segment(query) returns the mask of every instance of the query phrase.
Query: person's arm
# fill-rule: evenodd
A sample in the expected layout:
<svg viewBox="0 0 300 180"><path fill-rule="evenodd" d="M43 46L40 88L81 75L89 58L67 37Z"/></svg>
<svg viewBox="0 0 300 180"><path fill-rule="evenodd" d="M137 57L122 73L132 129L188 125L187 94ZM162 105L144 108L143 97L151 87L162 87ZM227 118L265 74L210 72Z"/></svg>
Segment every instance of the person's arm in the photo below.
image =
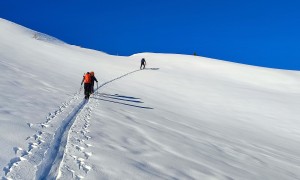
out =
<svg viewBox="0 0 300 180"><path fill-rule="evenodd" d="M95 81L98 83L98 81L95 76L93 76Z"/></svg>

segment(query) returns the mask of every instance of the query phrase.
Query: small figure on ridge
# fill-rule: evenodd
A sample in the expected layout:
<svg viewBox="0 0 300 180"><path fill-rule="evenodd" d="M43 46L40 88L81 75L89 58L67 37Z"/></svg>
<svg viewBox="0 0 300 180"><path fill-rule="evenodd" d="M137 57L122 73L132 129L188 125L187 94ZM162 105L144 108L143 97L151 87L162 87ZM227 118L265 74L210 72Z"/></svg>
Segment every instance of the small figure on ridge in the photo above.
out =
<svg viewBox="0 0 300 180"><path fill-rule="evenodd" d="M146 64L146 60L143 58L142 57L140 69L143 70L141 69L145 69Z"/></svg>

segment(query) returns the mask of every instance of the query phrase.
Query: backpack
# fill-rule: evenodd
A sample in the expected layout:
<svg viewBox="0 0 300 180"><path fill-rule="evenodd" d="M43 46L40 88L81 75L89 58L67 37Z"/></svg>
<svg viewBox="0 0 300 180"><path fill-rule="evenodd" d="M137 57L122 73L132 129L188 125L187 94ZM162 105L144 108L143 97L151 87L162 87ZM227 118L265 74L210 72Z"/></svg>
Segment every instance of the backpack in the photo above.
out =
<svg viewBox="0 0 300 180"><path fill-rule="evenodd" d="M87 73L87 74L84 75L84 83L91 83L91 75Z"/></svg>

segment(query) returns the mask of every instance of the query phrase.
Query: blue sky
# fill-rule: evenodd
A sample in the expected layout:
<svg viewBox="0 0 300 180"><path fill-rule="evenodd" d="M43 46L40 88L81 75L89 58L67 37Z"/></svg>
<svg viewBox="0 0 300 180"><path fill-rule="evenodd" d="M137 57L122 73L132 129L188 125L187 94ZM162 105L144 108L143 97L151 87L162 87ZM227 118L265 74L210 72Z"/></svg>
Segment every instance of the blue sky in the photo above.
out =
<svg viewBox="0 0 300 180"><path fill-rule="evenodd" d="M300 1L294 0L253 0L249 1L241 0L114 0L42 0L2 0L0 4L0 17L58 38L68 43L106 52L110 54L129 55L140 52L176 53L183 54L191 54L195 52L201 56L209 57L247 64L276 68L300 70Z"/></svg>

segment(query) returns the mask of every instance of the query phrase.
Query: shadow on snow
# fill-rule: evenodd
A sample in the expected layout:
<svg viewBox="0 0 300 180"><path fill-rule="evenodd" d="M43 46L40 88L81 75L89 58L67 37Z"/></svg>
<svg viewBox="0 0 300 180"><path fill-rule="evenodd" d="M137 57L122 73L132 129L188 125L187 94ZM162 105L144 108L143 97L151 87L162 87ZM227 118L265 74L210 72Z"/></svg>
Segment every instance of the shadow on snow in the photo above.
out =
<svg viewBox="0 0 300 180"><path fill-rule="evenodd" d="M118 94L113 95L102 93L98 94L99 98L100 97L111 99L123 101L126 101L136 103L144 103L138 99L140 99L141 98L137 98L128 96L116 95Z"/></svg>
<svg viewBox="0 0 300 180"><path fill-rule="evenodd" d="M142 103L144 102L140 101L140 98L130 97L132 96L127 96L116 94L99 93L94 95L97 95L91 98L99 100L113 103L120 104L133 107L145 109L154 109L150 107L148 107L135 105L133 104L129 104L121 101L123 101L135 103ZM120 79L124 77L142 70L138 69L140 70L137 70L130 72L118 77L104 83L99 86L95 91L96 92L102 87L112 82ZM146 68L143 70L159 70L159 68Z"/></svg>
<svg viewBox="0 0 300 180"><path fill-rule="evenodd" d="M91 97L91 98L99 100L113 103L120 104L133 107L145 109L154 109L150 107L148 107L135 105L122 102L118 101L114 101L109 99L103 99L107 97L102 97L102 99L100 95L99 97L95 96L97 97ZM119 100L123 100L124 102L124 99L117 99ZM116 99L118 98L114 98L112 99ZM144 102L140 102L138 103L142 103Z"/></svg>

